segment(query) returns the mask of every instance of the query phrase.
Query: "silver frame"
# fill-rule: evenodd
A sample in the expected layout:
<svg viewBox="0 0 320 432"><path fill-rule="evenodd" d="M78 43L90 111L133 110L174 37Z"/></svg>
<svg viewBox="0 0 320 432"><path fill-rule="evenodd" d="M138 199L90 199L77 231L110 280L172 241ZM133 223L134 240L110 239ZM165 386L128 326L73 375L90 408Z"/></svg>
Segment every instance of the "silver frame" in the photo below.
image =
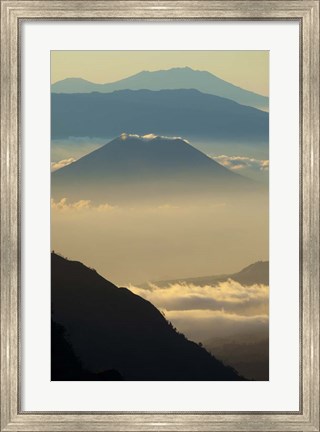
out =
<svg viewBox="0 0 320 432"><path fill-rule="evenodd" d="M0 225L1 265L1 427L1 431L135 431L319 431L319 216L319 4L319 0L220 0L189 0L185 1L157 0L63 0L1 0L1 217ZM300 350L301 354L300 395L300 408L298 412L138 412L101 412L64 412L22 412L20 408L19 373L19 341L20 249L20 182L19 155L21 144L19 135L20 129L20 22L27 20L189 20L294 20L300 23L300 190Z"/></svg>

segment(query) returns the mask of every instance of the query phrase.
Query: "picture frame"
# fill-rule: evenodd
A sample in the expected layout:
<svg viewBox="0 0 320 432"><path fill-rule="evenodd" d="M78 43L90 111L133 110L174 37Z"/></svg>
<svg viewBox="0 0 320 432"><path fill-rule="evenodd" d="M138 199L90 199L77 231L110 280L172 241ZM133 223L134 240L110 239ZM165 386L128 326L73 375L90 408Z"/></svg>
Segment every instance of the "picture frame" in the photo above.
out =
<svg viewBox="0 0 320 432"><path fill-rule="evenodd" d="M1 431L188 431L319 431L319 240L319 0L269 1L265 0L223 1L204 0L172 1L133 1L129 0L109 1L3 0L1 4ZM300 408L298 412L93 412L22 412L20 406L21 360L20 356L21 334L21 317L20 308L21 286L21 181L21 87L20 83L21 23L25 20L143 20L147 21L166 20L197 20L280 21L291 20L299 22L300 34L300 327Z"/></svg>

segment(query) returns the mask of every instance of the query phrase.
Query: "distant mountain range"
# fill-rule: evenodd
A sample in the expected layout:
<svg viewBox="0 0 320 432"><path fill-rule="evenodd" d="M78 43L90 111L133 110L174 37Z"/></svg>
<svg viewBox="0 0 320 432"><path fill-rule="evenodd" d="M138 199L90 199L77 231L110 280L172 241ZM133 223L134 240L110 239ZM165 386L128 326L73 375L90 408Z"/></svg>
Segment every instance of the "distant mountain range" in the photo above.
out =
<svg viewBox="0 0 320 432"><path fill-rule="evenodd" d="M255 190L259 187L254 181L245 178L229 170L216 162L180 138L169 138L153 135L141 136L122 134L121 136L83 157L77 161L52 173L52 197L57 200L65 197L73 201L88 199L95 202L114 204L152 202L161 204L180 201L189 198L200 199L205 196L227 195L231 193Z"/></svg>
<svg viewBox="0 0 320 432"><path fill-rule="evenodd" d="M243 285L249 285L258 284L269 285L269 261L259 261L246 267L237 273L198 277L186 278L174 279L170 280L154 281L152 283L159 287L163 288L168 287L173 284L180 283L193 284L197 286L213 286L221 282L228 281L226 280L231 279ZM148 282L140 285L141 288L149 288Z"/></svg>
<svg viewBox="0 0 320 432"><path fill-rule="evenodd" d="M168 380L172 381L185 380L241 380L238 374L232 369L224 365L200 346L188 340L174 328L152 304L125 288L118 288L91 269L78 262L69 261L52 252L51 260L52 330L52 380L114 380L118 379L143 381L148 380Z"/></svg>
<svg viewBox="0 0 320 432"><path fill-rule="evenodd" d="M254 146L266 146L268 142L269 130L269 117L268 113L243 105L222 97L202 93L197 90L162 90L158 91L142 90L122 90L109 93L59 94L53 93L51 99L51 121L52 139L75 137L104 137L111 138L119 135L125 131L140 135L148 134L152 132L159 135L180 136L184 138L215 142L229 142L250 144Z"/></svg>
<svg viewBox="0 0 320 432"><path fill-rule="evenodd" d="M232 100L241 104L250 106L264 110L268 110L269 101L267 97L245 90L221 79L209 72L205 71L194 70L188 67L183 68L175 68L168 70L161 70L152 72L148 71L143 71L127 78L112 83L98 84L79 78L68 78L54 83L51 87L52 93L89 93L93 92L108 93L118 90L144 90L193 89L201 91L200 92L218 96Z"/></svg>

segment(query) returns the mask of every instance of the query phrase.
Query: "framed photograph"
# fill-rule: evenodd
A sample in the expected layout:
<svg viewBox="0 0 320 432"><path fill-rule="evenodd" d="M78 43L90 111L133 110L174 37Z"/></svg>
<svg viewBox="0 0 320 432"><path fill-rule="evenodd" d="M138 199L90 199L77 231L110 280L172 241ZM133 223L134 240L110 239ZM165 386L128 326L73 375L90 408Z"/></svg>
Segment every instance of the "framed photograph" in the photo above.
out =
<svg viewBox="0 0 320 432"><path fill-rule="evenodd" d="M78 1L1 1L1 431L176 431L319 431L319 0L311 1Z"/></svg>

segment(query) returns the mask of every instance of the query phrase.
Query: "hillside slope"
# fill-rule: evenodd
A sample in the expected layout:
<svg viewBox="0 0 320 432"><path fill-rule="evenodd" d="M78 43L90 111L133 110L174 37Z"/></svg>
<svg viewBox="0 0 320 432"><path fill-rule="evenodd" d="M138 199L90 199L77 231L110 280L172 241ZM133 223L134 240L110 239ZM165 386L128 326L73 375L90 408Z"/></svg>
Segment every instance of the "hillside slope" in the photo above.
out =
<svg viewBox="0 0 320 432"><path fill-rule="evenodd" d="M269 261L259 261L244 268L238 272L230 274L225 274L217 275L175 279L158 281L153 281L154 284L159 287L168 287L172 284L180 283L193 284L198 286L215 285L221 282L228 281L226 280L231 279L243 285L261 284L265 285L269 285ZM140 284L140 287L144 288L148 288L148 283Z"/></svg>
<svg viewBox="0 0 320 432"><path fill-rule="evenodd" d="M156 308L152 304L124 288L118 288L91 269L78 262L69 261L52 252L51 285L53 320L65 328L71 348L84 369L91 373L103 373L103 371L114 371L125 380L237 380L241 379L234 370L225 366L201 347L185 338L182 334L177 333Z"/></svg>

